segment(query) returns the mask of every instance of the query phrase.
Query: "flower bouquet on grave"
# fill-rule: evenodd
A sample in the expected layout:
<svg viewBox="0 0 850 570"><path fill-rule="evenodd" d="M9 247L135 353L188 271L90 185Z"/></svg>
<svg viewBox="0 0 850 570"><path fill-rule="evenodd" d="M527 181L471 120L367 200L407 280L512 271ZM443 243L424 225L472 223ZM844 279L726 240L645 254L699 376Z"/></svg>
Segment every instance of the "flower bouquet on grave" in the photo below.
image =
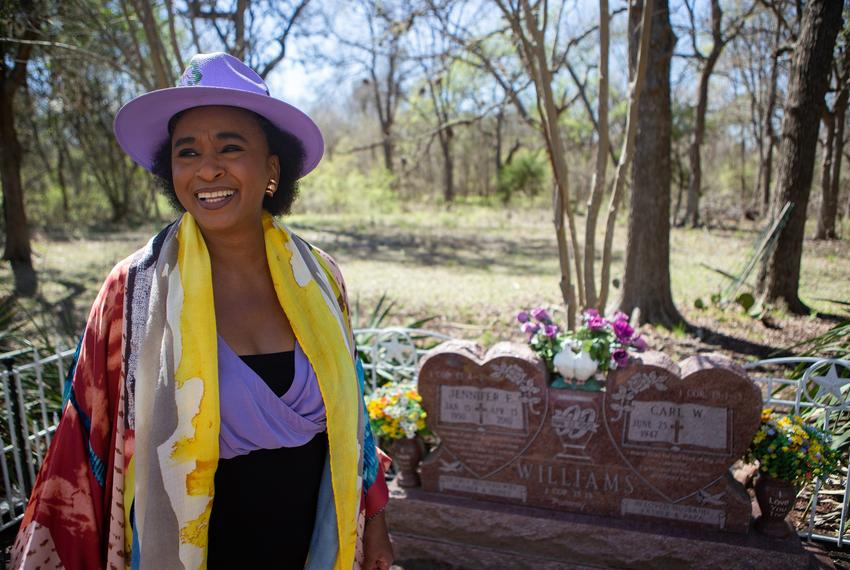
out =
<svg viewBox="0 0 850 570"><path fill-rule="evenodd" d="M531 311L521 311L516 315L522 331L527 334L530 347L543 359L553 376L552 387L571 388L592 391L601 390L601 376L611 370L626 366L629 361L629 351L642 351L646 349L646 343L629 324L629 318L623 313L619 312L610 320L603 317L594 308L583 312L581 325L574 330L561 330L559 326L553 323L551 317L545 309L537 308Z"/></svg>
<svg viewBox="0 0 850 570"><path fill-rule="evenodd" d="M784 537L794 530L785 522L785 518L792 509L799 488L816 477L824 478L838 470L840 452L831 448L829 434L807 423L798 415L779 414L770 408L762 411L761 424L745 456L748 462L758 461L759 476L755 486L756 496L762 515L755 523L756 529L769 536Z"/></svg>
<svg viewBox="0 0 850 570"><path fill-rule="evenodd" d="M390 383L379 387L366 397L366 405L373 434L384 442L396 468L398 484L403 487L419 486L419 479L416 469L423 455L423 442L416 436L425 434L427 430L425 422L426 413L421 403L422 399L413 383Z"/></svg>

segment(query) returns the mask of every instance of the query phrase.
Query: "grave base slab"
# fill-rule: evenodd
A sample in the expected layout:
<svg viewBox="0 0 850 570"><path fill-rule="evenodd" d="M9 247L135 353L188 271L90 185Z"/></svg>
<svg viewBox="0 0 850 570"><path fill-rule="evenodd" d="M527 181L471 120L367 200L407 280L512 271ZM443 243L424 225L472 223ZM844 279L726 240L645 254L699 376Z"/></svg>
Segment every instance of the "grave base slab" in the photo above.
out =
<svg viewBox="0 0 850 570"><path fill-rule="evenodd" d="M712 531L703 531L650 522L626 520L490 502L426 492L419 489L401 489L394 482L390 484L390 502L386 512L398 560L404 568L450 568L454 570L476 570L481 568L554 570L559 569L615 568L642 570L680 568L707 569L768 568L772 570L817 568L822 567L796 536L780 540L764 537L754 532L744 535Z"/></svg>

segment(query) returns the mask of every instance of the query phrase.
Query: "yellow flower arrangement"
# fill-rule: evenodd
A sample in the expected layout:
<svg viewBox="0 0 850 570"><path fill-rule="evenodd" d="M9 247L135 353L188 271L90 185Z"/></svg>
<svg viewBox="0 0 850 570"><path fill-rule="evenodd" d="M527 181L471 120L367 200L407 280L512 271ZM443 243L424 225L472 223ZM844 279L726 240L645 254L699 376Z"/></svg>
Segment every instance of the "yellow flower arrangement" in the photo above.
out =
<svg viewBox="0 0 850 570"><path fill-rule="evenodd" d="M377 437L389 440L394 440L413 437L424 430L426 413L421 404L421 397L413 384L407 383L391 383L380 387L366 397L366 403L373 432Z"/></svg>
<svg viewBox="0 0 850 570"><path fill-rule="evenodd" d="M829 435L813 426L806 424L799 415L790 416L776 413L773 409L766 409L762 412L760 428L755 435L746 455L747 461L759 460L759 471L776 479L786 480L798 486L817 477L825 477L837 470L838 466L839 453L829 446Z"/></svg>

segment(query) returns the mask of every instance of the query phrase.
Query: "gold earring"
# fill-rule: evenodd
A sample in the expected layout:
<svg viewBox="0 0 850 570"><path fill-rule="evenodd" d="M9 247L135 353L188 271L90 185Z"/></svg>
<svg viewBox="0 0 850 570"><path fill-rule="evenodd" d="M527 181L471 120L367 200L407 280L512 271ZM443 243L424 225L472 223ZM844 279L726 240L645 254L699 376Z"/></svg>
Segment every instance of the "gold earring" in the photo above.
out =
<svg viewBox="0 0 850 570"><path fill-rule="evenodd" d="M275 179L271 178L269 182L265 191L265 194L271 199L274 195L276 188L277 181Z"/></svg>

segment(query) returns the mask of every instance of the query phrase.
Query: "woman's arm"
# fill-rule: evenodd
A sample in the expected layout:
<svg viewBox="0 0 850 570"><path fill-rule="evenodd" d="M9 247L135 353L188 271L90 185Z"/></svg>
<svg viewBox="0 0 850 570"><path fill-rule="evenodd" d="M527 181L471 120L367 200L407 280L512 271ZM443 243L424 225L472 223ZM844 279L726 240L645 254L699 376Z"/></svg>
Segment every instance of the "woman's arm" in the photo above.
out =
<svg viewBox="0 0 850 570"><path fill-rule="evenodd" d="M393 563L394 555L384 511L389 499L387 486L384 474L390 463L391 459L378 448L376 448L380 464L376 480L366 493L366 523L364 533L364 570L387 570Z"/></svg>

